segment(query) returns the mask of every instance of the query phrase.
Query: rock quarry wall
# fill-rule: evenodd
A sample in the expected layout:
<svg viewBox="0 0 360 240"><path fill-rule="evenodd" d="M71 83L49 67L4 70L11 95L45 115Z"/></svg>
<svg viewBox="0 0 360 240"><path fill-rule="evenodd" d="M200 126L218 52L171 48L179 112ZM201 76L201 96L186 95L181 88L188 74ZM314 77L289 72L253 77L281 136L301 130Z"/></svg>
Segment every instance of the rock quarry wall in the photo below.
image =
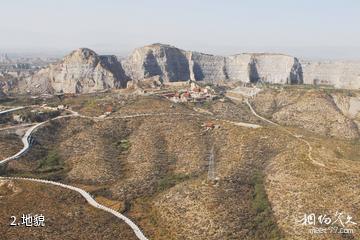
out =
<svg viewBox="0 0 360 240"><path fill-rule="evenodd" d="M254 77L258 77L257 81L267 82L277 84L303 84L303 74L301 65L297 58L286 55L278 54L252 54L254 69L251 77L249 78L256 82L256 78L255 80Z"/></svg>
<svg viewBox="0 0 360 240"><path fill-rule="evenodd" d="M355 89L360 89L360 61L336 61L314 62L307 62L303 61L302 64L305 84L316 84L331 85L336 88Z"/></svg>
<svg viewBox="0 0 360 240"><path fill-rule="evenodd" d="M114 56L105 56L97 55L94 51L85 48L74 51L57 64L53 64L22 80L19 89L24 92L40 93L45 92L86 93L112 88L125 88L129 80L136 82L157 77L163 82L171 82L192 80L216 83L222 81L241 81L246 83L250 82L254 83L261 82L276 84L324 84L333 85L338 88L347 88L356 89L360 88L360 62L300 62L297 58L282 54L256 53L246 53L224 57L189 51L185 51L169 45L159 44L154 44L135 49L127 58L120 61Z"/></svg>
<svg viewBox="0 0 360 240"><path fill-rule="evenodd" d="M227 79L226 71L225 66L225 57L219 56L214 56L212 55L189 51L187 53L188 57L191 76L191 80L200 81L214 82Z"/></svg>
<svg viewBox="0 0 360 240"><path fill-rule="evenodd" d="M200 81L214 82L219 81L231 81L256 82L260 80L264 82L275 83L289 83L298 84L302 83L302 72L301 65L297 59L290 56L278 54L241 54L227 57L217 56L195 52L182 50L168 45L156 44L151 45L136 49L128 58L123 61L123 65L127 74L131 79L140 80L154 76L159 75L164 82L193 80Z"/></svg>
<svg viewBox="0 0 360 240"><path fill-rule="evenodd" d="M256 80L258 78L256 70L253 59L251 54L240 54L231 56L225 58L226 74L227 72L228 79L235 81L250 82L255 76Z"/></svg>
<svg viewBox="0 0 360 240"><path fill-rule="evenodd" d="M164 82L185 81L190 80L189 62L185 51L167 45L153 44L154 45L146 46L141 48L135 49L131 55L126 59L122 61L126 74L134 81L138 81L155 76L160 76Z"/></svg>

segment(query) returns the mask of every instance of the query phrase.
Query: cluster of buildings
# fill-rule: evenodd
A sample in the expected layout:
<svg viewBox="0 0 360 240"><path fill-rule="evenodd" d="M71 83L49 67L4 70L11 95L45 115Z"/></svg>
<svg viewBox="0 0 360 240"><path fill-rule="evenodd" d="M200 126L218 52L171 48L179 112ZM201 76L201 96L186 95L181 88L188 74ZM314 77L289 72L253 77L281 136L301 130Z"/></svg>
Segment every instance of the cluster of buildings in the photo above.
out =
<svg viewBox="0 0 360 240"><path fill-rule="evenodd" d="M202 102L210 100L214 100L218 98L218 96L214 90L209 86L202 87L200 86L195 82L191 81L188 86L187 88L181 89L179 90L166 92L161 94L164 97L175 103L186 102Z"/></svg>
<svg viewBox="0 0 360 240"><path fill-rule="evenodd" d="M35 58L27 57L21 57L11 58L6 54L0 54L0 77L6 79L26 77L30 75L34 72L46 66L51 63L55 62L58 60L55 58L45 58L33 57Z"/></svg>

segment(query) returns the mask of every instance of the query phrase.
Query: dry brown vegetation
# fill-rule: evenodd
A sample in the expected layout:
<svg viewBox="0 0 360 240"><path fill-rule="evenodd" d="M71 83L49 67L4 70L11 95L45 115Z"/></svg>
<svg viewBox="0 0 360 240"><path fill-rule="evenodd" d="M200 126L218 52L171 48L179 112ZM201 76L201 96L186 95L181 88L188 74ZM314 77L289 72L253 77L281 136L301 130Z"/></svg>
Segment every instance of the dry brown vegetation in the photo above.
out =
<svg viewBox="0 0 360 240"><path fill-rule="evenodd" d="M359 139L359 130L355 122L343 115L339 108L336 105L332 97L328 93L318 90L295 89L281 90L267 89L259 94L253 101L255 109L261 114L283 125L299 127L303 128L314 133L329 137L335 137L349 139Z"/></svg>
<svg viewBox="0 0 360 240"><path fill-rule="evenodd" d="M10 156L11 156L17 152L22 148L21 144L21 140L19 136L18 137L15 133L11 133L4 131L0 131L0 159L4 159Z"/></svg>
<svg viewBox="0 0 360 240"><path fill-rule="evenodd" d="M5 188L8 188L6 181L0 180L0 192L1 196L0 205L0 233L1 239L11 240L26 239L32 240L45 239L52 239L56 240L71 239L137 239L130 228L122 221L113 216L94 208L87 204L85 200L80 195L69 190L65 190L57 187L36 183L31 183L23 181L10 181L12 187L5 192ZM22 214L43 214L45 217L45 227L9 226L11 220L10 216L16 216L19 223Z"/></svg>
<svg viewBox="0 0 360 240"><path fill-rule="evenodd" d="M98 97L86 96L71 100L80 112L96 116L102 114L105 106L112 105L115 112L110 116L114 119L95 120L80 118L69 118L50 122L36 132L34 145L27 155L7 165L6 174L10 176L32 176L60 181L86 189L102 203L122 212L134 220L150 239L321 239L309 233L307 228L302 228L295 220L307 213L332 213L337 210L347 212L359 223L359 209L360 150L358 139L346 140L353 133L352 125L342 125L336 121L329 124L323 119L329 119L328 110L344 123L350 121L339 112L325 108L323 116L305 118L305 114L314 114L310 102L317 101L330 108L329 100L323 92L289 89L283 92L264 91L253 101L257 111L283 124L295 126L289 130L308 140L313 147L312 156L319 162L323 163L325 167L314 165L308 157L308 146L277 127L268 125L256 119L242 103L216 101L201 105L185 104L173 104L161 98L134 96L126 98L110 98L105 94ZM214 120L214 117L263 124L263 128L255 129L245 128ZM208 180L208 165L209 153L214 146L216 180ZM323 239L359 238L359 230L357 227L353 235L322 235ZM122 119L116 118L135 113L168 113L160 116L151 116ZM99 239L114 239L103 237L113 233L113 227L107 229L103 226L97 226ZM94 210L93 219L84 216L73 220L81 223L84 219L101 220L106 214ZM33 185L26 193L32 203L36 202L38 189ZM212 120L221 127L206 132L202 124ZM50 216L55 216L58 202L44 206ZM286 118L276 118L291 108L298 109ZM213 114L204 114L194 111L194 107L205 109ZM56 188L46 187L51 196L56 196ZM62 197L62 201L75 198L69 193ZM318 125L327 131L312 131ZM41 196L45 199L49 198L44 190ZM91 101L96 102L90 108L86 103ZM324 137L330 134L336 134L333 138ZM69 232L78 230L74 227ZM88 207L83 203L82 209ZM296 117L301 120L292 121Z"/></svg>

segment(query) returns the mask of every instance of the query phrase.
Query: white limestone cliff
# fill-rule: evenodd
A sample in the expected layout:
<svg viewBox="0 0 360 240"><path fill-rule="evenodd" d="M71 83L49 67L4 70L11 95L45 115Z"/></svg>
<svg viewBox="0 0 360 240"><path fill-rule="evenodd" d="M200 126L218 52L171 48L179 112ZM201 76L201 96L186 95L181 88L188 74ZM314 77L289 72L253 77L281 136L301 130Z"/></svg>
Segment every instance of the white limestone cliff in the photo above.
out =
<svg viewBox="0 0 360 240"><path fill-rule="evenodd" d="M291 56L280 54L265 54L252 54L253 62L255 66L250 80L254 80L256 82L256 77L258 77L258 81L266 82L276 84L301 84L303 81L303 77L302 68L300 63L297 58Z"/></svg>
<svg viewBox="0 0 360 240"><path fill-rule="evenodd" d="M258 83L258 82L276 84L328 84L339 88L360 89L360 62L301 62L296 58L288 55L267 53L245 53L225 57L184 50L168 45L158 43L135 49L127 58L120 61L114 56L99 56L94 51L85 48L77 50L65 57L61 62L51 65L20 81L19 88L22 92L40 93L45 92L85 93L99 91L111 88L125 88L130 80L136 82L155 77L164 82L172 82L192 80L216 83L224 81L236 81Z"/></svg>
<svg viewBox="0 0 360 240"><path fill-rule="evenodd" d="M236 54L238 55L233 55L226 58L225 59L225 66L228 78L232 80L233 81L240 81L245 83L250 82L250 77L255 75L253 74L256 73L253 62L252 55L250 54Z"/></svg>
<svg viewBox="0 0 360 240"><path fill-rule="evenodd" d="M86 93L98 91L110 88L126 87L126 77L120 64L114 56L100 56L90 49L82 48L72 52L68 55L59 63L49 65L47 68L41 70L23 81L20 89L33 93L52 92L77 93Z"/></svg>
<svg viewBox="0 0 360 240"><path fill-rule="evenodd" d="M129 77L136 81L159 75L164 82L193 80L210 82L227 81L259 82L258 81L273 83L290 84L298 84L302 83L302 70L299 61L295 58L290 56L278 54L242 54L226 57L207 54L189 51L185 51L169 45L159 44L155 44L136 49L127 59L122 62L126 72Z"/></svg>
<svg viewBox="0 0 360 240"><path fill-rule="evenodd" d="M225 63L225 58L221 56L217 56L206 54L195 52L188 51L187 54L190 68L190 72L192 76L191 80L200 81L214 82L228 79L226 74Z"/></svg>
<svg viewBox="0 0 360 240"><path fill-rule="evenodd" d="M336 88L355 89L360 89L360 61L334 61L312 62L306 61L302 62L304 78L304 84L314 84L331 85Z"/></svg>
<svg viewBox="0 0 360 240"><path fill-rule="evenodd" d="M126 59L122 61L122 65L123 65L126 73L132 80L137 81L156 76L160 76L164 82L185 81L190 79L189 64L188 60L186 56L186 52L177 48L172 47L168 45L158 44L154 44L144 47L135 49L131 55Z"/></svg>

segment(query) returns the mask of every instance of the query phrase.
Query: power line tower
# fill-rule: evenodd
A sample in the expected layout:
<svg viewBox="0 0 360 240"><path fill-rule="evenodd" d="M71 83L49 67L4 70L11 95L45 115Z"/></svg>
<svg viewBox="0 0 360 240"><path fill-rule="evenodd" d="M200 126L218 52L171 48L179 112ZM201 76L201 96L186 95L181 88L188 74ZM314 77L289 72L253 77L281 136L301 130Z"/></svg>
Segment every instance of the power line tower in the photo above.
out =
<svg viewBox="0 0 360 240"><path fill-rule="evenodd" d="M208 180L212 181L216 180L215 173L215 161L214 146L212 146L209 157L208 175Z"/></svg>

